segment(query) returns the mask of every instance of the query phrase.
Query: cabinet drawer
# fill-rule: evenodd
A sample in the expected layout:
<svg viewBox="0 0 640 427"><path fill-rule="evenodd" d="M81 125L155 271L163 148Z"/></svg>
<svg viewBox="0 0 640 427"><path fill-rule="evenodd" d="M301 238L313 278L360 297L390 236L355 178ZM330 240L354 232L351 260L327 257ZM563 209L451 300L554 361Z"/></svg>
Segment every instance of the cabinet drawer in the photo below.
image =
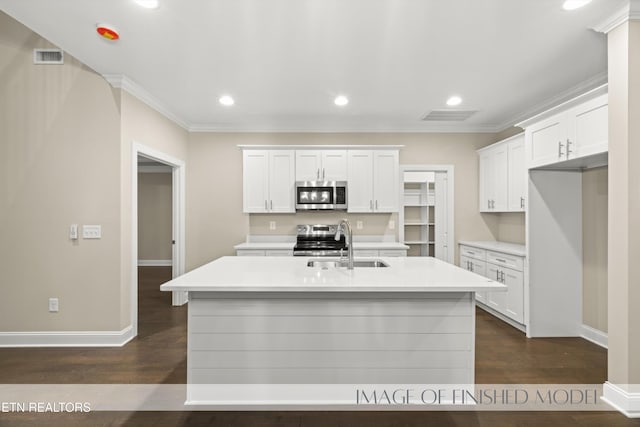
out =
<svg viewBox="0 0 640 427"><path fill-rule="evenodd" d="M486 251L482 249L480 249L473 247L468 246L460 245L460 255L461 255L472 258L483 260L485 260L486 256Z"/></svg>
<svg viewBox="0 0 640 427"><path fill-rule="evenodd" d="M522 257L501 253L499 252L487 251L486 261L501 266L507 267L519 271L523 271L523 266L524 262Z"/></svg>
<svg viewBox="0 0 640 427"><path fill-rule="evenodd" d="M265 250L265 255L268 256L293 256L293 250Z"/></svg>
<svg viewBox="0 0 640 427"><path fill-rule="evenodd" d="M406 257L407 255L407 251L405 250L380 250L379 252L379 256L384 257Z"/></svg>
<svg viewBox="0 0 640 427"><path fill-rule="evenodd" d="M354 252L354 257L375 257L379 256L378 250L365 250L361 249L359 250L355 249Z"/></svg>
<svg viewBox="0 0 640 427"><path fill-rule="evenodd" d="M264 250L244 249L240 249L236 251L236 255L239 256L265 256L265 252Z"/></svg>

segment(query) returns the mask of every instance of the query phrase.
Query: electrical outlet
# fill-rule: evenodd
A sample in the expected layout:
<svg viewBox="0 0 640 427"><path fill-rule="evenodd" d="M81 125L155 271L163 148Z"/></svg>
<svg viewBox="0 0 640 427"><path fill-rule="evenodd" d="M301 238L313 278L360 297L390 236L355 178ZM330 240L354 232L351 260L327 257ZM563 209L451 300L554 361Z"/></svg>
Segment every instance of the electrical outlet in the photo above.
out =
<svg viewBox="0 0 640 427"><path fill-rule="evenodd" d="M49 312L58 312L59 310L59 302L58 298L49 298Z"/></svg>
<svg viewBox="0 0 640 427"><path fill-rule="evenodd" d="M269 229L272 230L276 230L276 221L270 221L269 224Z"/></svg>
<svg viewBox="0 0 640 427"><path fill-rule="evenodd" d="M100 239L101 237L101 225L85 225L82 227L83 237L85 239Z"/></svg>
<svg viewBox="0 0 640 427"><path fill-rule="evenodd" d="M356 223L356 229L358 230L362 230L363 228L363 221L359 220L357 220Z"/></svg>
<svg viewBox="0 0 640 427"><path fill-rule="evenodd" d="M395 228L395 221L393 220L389 220L388 224L388 228L392 230L396 229Z"/></svg>

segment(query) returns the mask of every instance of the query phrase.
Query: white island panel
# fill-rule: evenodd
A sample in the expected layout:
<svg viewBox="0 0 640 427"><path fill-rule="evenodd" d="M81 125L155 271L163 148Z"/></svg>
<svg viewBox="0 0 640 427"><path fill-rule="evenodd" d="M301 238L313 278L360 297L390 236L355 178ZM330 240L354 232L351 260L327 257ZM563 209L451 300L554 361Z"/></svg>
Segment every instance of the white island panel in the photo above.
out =
<svg viewBox="0 0 640 427"><path fill-rule="evenodd" d="M330 395L338 386L382 384L474 384L475 312L475 291L504 291L505 286L434 258L382 258L390 266L385 268L309 268L305 257L224 257L162 285L163 290L189 291L188 353L187 362L187 403L194 405L212 405L211 409L229 409L230 401L220 390L232 389L238 392L232 400L232 407L240 409L299 408L301 404L294 388L324 384L328 393L303 402L306 408L339 409L355 403Z"/></svg>

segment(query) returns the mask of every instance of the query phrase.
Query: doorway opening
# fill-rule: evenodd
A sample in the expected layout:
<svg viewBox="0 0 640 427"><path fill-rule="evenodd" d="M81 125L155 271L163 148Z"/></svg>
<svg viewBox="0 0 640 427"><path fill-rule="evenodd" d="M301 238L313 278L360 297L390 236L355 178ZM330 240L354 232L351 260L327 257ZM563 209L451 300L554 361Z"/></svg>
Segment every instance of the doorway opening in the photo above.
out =
<svg viewBox="0 0 640 427"><path fill-rule="evenodd" d="M139 269L153 270L150 277L161 276L168 280L184 273L185 267L185 233L184 162L150 148L134 143L132 157L132 217L131 316L134 333L138 335L139 303L139 295L151 295L155 298L163 298L159 290L146 289L143 283L138 283ZM187 303L187 294L183 292L172 292L171 303L174 307ZM145 277L149 276L150 271L146 271Z"/></svg>

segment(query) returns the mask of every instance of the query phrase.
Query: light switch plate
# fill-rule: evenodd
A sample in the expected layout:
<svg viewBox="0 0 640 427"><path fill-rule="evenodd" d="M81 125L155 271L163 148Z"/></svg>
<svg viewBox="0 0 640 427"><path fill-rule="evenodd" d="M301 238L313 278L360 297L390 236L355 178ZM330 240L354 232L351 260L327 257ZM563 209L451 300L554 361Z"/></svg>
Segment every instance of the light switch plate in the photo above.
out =
<svg viewBox="0 0 640 427"><path fill-rule="evenodd" d="M276 221L270 221L269 224L269 229L272 230L276 230Z"/></svg>
<svg viewBox="0 0 640 427"><path fill-rule="evenodd" d="M395 228L395 221L393 220L389 220L388 225L389 229L394 230Z"/></svg>
<svg viewBox="0 0 640 427"><path fill-rule="evenodd" d="M101 225L84 225L82 228L83 234L83 238L86 239L100 239L101 237Z"/></svg>
<svg viewBox="0 0 640 427"><path fill-rule="evenodd" d="M359 220L357 221L356 222L356 229L359 230L363 229L363 221Z"/></svg>
<svg viewBox="0 0 640 427"><path fill-rule="evenodd" d="M59 310L59 302L58 298L49 298L49 312L58 312Z"/></svg>
<svg viewBox="0 0 640 427"><path fill-rule="evenodd" d="M70 240L77 240L78 238L78 225L76 224L71 224L69 230L69 236Z"/></svg>

